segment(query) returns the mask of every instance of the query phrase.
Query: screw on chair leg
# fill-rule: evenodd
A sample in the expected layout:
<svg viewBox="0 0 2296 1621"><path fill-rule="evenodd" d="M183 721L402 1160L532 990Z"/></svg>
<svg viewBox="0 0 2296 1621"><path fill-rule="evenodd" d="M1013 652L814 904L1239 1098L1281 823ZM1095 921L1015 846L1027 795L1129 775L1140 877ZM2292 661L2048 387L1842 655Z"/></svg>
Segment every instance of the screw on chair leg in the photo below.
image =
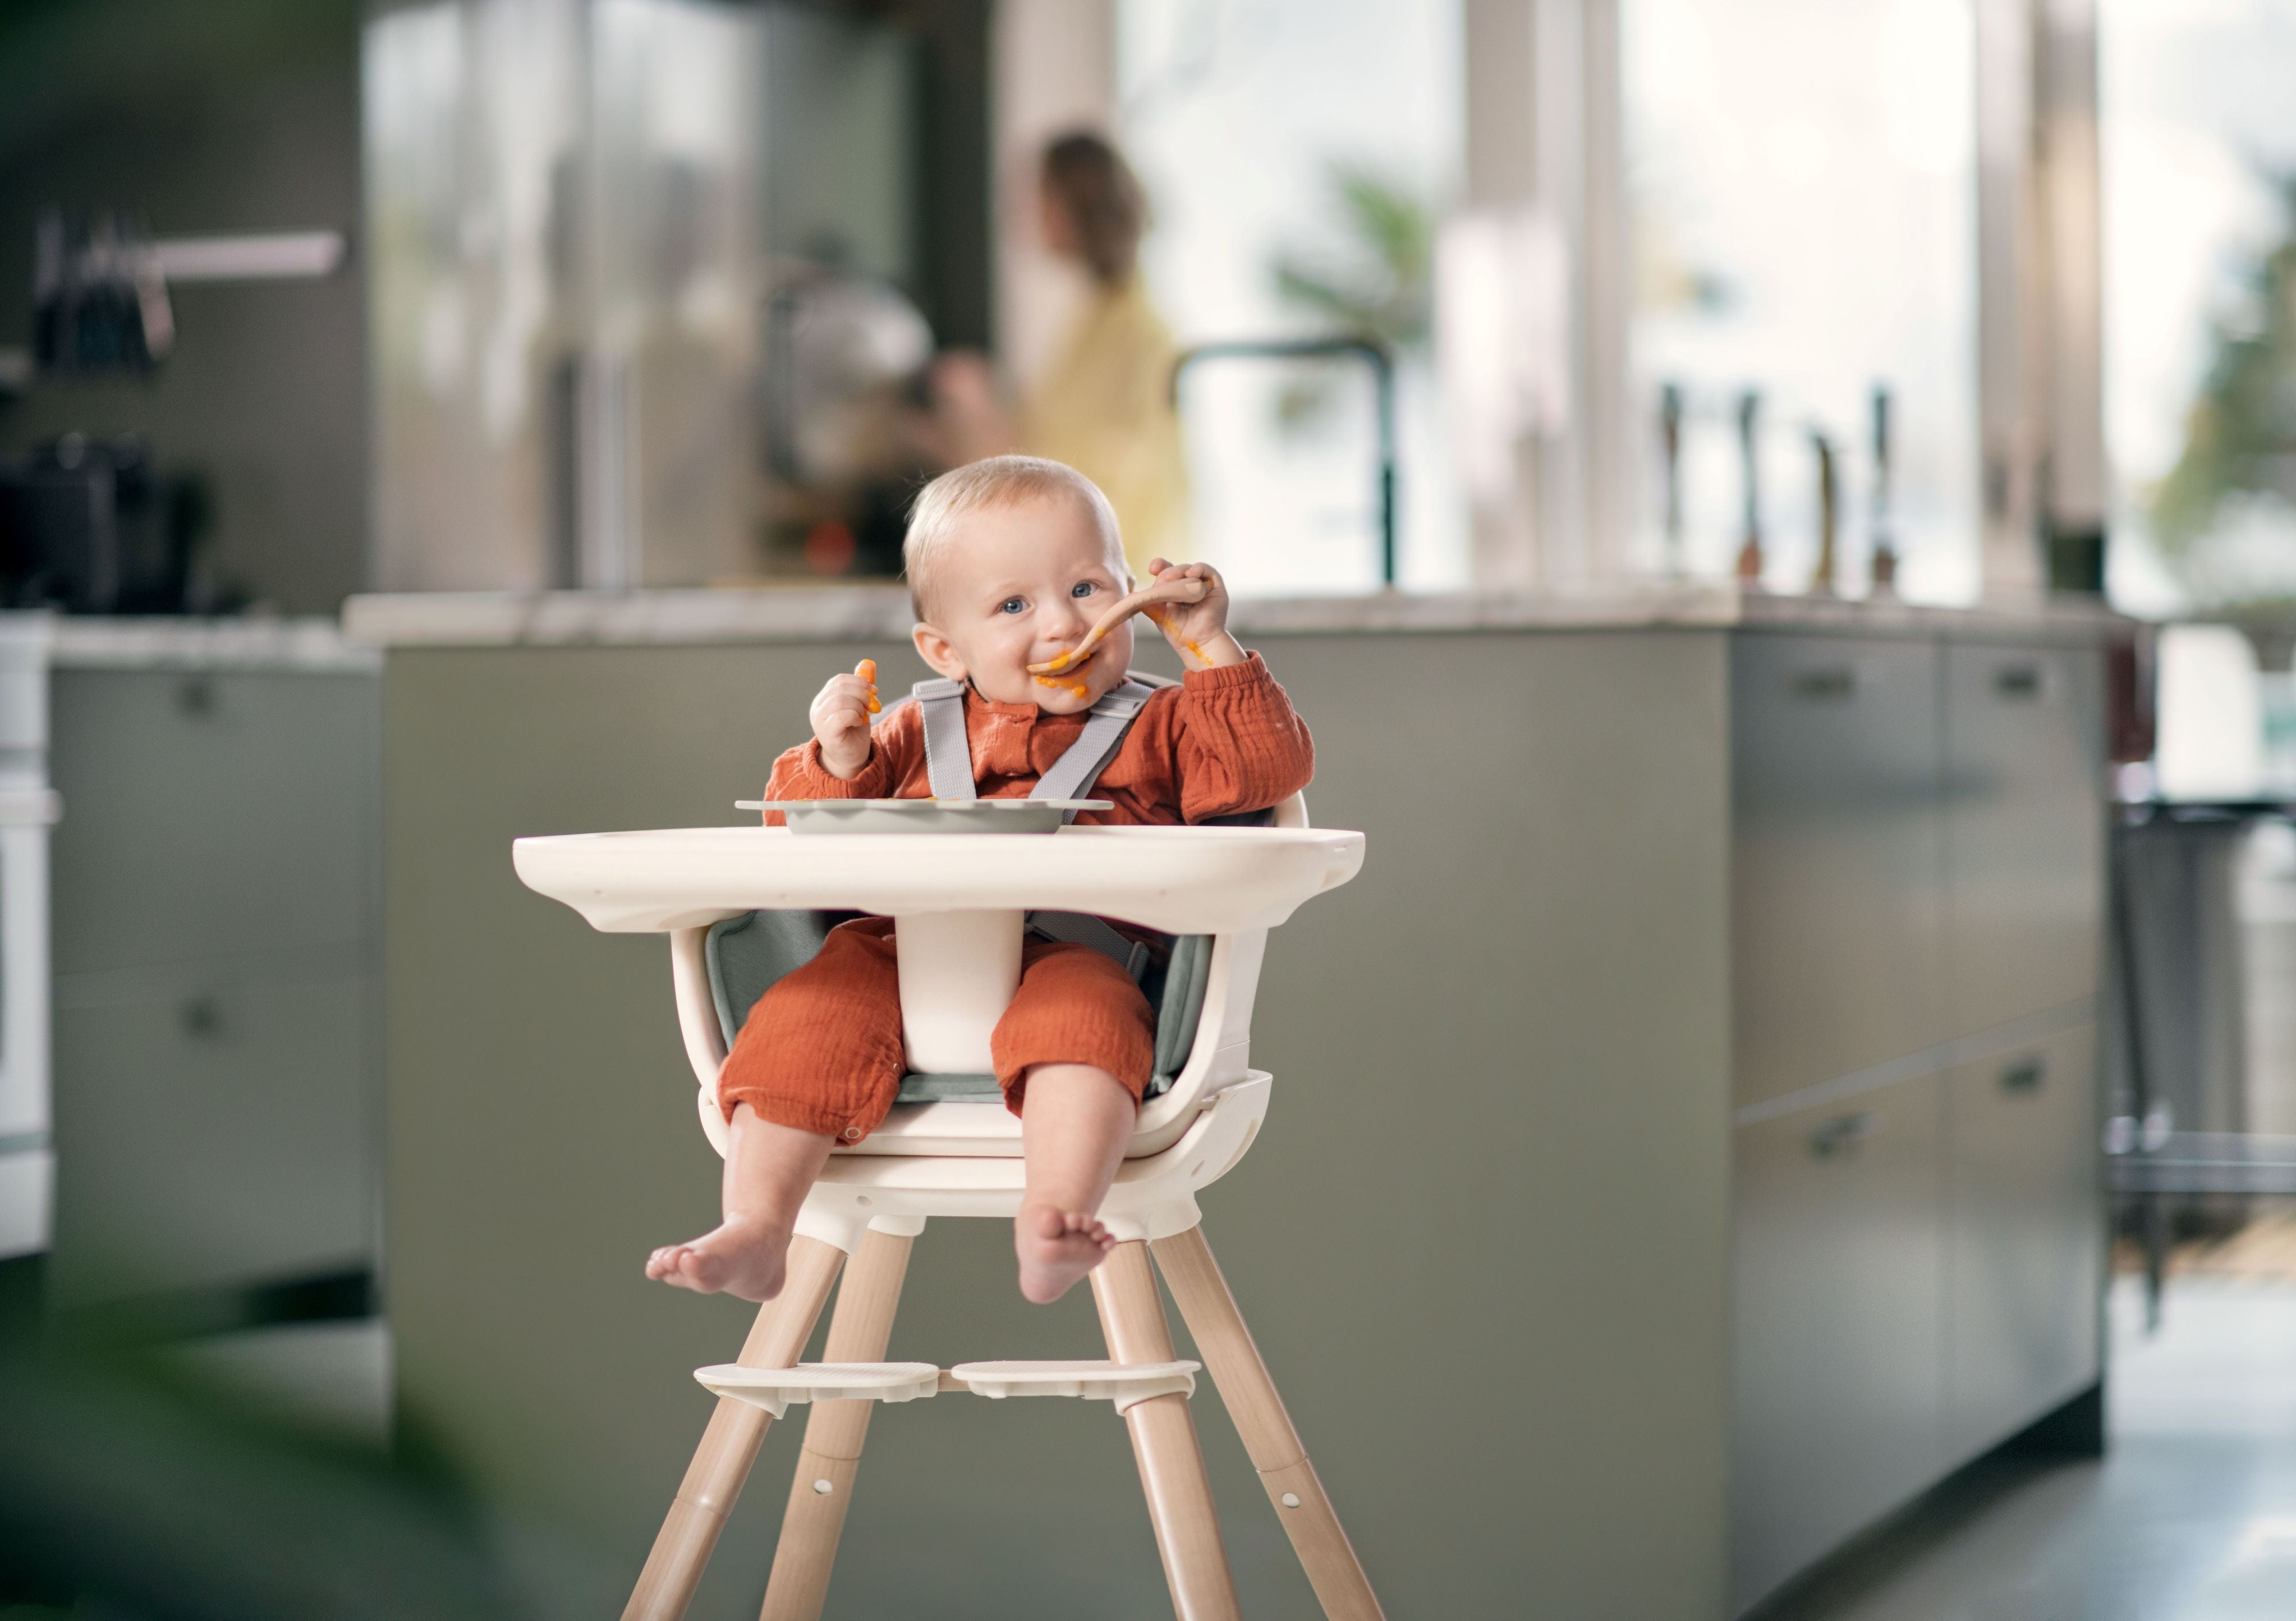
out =
<svg viewBox="0 0 2296 1621"><path fill-rule="evenodd" d="M1196 1346L1330 1621L1383 1621L1383 1612L1324 1492L1199 1226L1153 1243L1154 1255Z"/></svg>
<svg viewBox="0 0 2296 1621"><path fill-rule="evenodd" d="M762 1410L730 1397L720 1397L623 1614L623 1621L681 1621L772 1419ZM812 1330L845 1257L833 1246L800 1235L791 1244L783 1292L762 1306L737 1360L745 1366L793 1366Z"/></svg>
<svg viewBox="0 0 2296 1621"><path fill-rule="evenodd" d="M763 1604L760 1621L818 1621L824 1607L854 1482L875 1401L816 1402L810 1415ZM823 1357L831 1363L879 1362L885 1356L914 1239L869 1230L852 1257L836 1301Z"/></svg>
<svg viewBox="0 0 2296 1621"><path fill-rule="evenodd" d="M1124 1413L1178 1621L1239 1621L1241 1613L1187 1398L1173 1393L1136 1403ZM1119 1244L1090 1276L1111 1360L1133 1363L1170 1361L1174 1351L1144 1244L1133 1240Z"/></svg>

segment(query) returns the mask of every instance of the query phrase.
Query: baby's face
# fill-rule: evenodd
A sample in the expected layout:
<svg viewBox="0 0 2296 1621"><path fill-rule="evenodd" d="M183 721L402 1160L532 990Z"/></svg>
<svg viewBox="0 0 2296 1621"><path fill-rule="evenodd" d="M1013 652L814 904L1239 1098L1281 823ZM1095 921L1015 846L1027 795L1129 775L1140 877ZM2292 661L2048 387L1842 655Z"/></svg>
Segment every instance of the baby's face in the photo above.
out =
<svg viewBox="0 0 2296 1621"><path fill-rule="evenodd" d="M946 676L969 680L985 699L1005 703L1035 703L1050 714L1085 710L1123 680L1134 644L1129 623L1113 631L1083 663L1055 677L1033 677L1025 667L1051 660L1077 643L1094 623L1128 590L1129 582L1120 557L1083 501L1049 496L969 513L958 520L934 571L930 623L917 626L915 643L926 661Z"/></svg>

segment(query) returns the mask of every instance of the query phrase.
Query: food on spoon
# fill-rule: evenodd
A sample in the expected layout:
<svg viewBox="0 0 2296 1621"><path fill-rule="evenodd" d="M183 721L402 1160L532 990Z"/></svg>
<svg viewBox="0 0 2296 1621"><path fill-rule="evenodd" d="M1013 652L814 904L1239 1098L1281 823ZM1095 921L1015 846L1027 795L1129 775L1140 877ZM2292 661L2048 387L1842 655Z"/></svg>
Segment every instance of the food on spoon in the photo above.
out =
<svg viewBox="0 0 2296 1621"><path fill-rule="evenodd" d="M1210 585L1202 579L1190 578L1153 583L1122 598L1093 626L1077 645L1049 660L1026 666L1030 675L1058 675L1071 668L1091 654L1106 636L1132 614L1146 611L1150 604L1177 602L1201 602Z"/></svg>

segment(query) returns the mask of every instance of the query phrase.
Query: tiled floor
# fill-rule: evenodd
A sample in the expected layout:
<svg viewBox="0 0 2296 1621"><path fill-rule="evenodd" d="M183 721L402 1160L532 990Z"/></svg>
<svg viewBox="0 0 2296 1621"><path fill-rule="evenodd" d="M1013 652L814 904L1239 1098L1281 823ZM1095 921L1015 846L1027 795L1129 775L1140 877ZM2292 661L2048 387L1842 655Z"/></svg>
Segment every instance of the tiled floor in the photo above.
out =
<svg viewBox="0 0 2296 1621"><path fill-rule="evenodd" d="M2148 1339L2133 1282L2119 1284L2112 1301L2112 1448L2104 1461L2050 1467L2013 1461L1990 1467L1765 1621L2284 1621L2296 1617L2296 1283L2186 1276L2171 1284L2162 1330Z"/></svg>

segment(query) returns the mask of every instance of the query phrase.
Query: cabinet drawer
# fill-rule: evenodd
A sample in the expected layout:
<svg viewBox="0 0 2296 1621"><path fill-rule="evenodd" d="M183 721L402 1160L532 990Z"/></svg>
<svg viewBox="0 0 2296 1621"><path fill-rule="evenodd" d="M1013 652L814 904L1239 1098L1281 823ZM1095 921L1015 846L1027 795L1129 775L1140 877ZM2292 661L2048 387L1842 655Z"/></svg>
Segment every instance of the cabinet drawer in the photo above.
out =
<svg viewBox="0 0 2296 1621"><path fill-rule="evenodd" d="M378 683L358 674L63 670L53 680L53 779L65 807L53 840L55 970L60 973L195 961L223 955L353 944L371 935L379 769Z"/></svg>
<svg viewBox="0 0 2296 1621"><path fill-rule="evenodd" d="M1942 1395L1939 1344L1942 1302L1939 1078L1932 1074L1738 1130L1735 1140L1733 1458L1734 1612L1745 1607L1930 1483L1939 1470Z"/></svg>
<svg viewBox="0 0 2296 1621"><path fill-rule="evenodd" d="M138 990L92 1003L62 985L56 1026L57 1235L47 1281L51 1300L66 1309L103 1300L288 1279L371 1264L374 1243L373 1169L376 1106L371 983L363 977L231 985L193 972L159 976Z"/></svg>
<svg viewBox="0 0 2296 1621"><path fill-rule="evenodd" d="M2021 648L1971 643L1946 648L1947 733L1945 788L1948 859L1949 1006L1954 1035L1982 1029L2095 994L2101 962L2101 928L2105 876L2101 654L2094 650Z"/></svg>
<svg viewBox="0 0 2296 1621"><path fill-rule="evenodd" d="M1935 643L1774 634L1742 634L1733 639L1733 923L1735 1086L1742 1106L1915 1052L1940 1038L1944 848L1938 796L1940 744Z"/></svg>
<svg viewBox="0 0 2296 1621"><path fill-rule="evenodd" d="M2093 1027L2086 1026L1995 1058L1959 1066L1947 1075L1947 1431L1951 1463L1976 1455L2095 1381L2100 1371L2099 1325L2106 1242Z"/></svg>

